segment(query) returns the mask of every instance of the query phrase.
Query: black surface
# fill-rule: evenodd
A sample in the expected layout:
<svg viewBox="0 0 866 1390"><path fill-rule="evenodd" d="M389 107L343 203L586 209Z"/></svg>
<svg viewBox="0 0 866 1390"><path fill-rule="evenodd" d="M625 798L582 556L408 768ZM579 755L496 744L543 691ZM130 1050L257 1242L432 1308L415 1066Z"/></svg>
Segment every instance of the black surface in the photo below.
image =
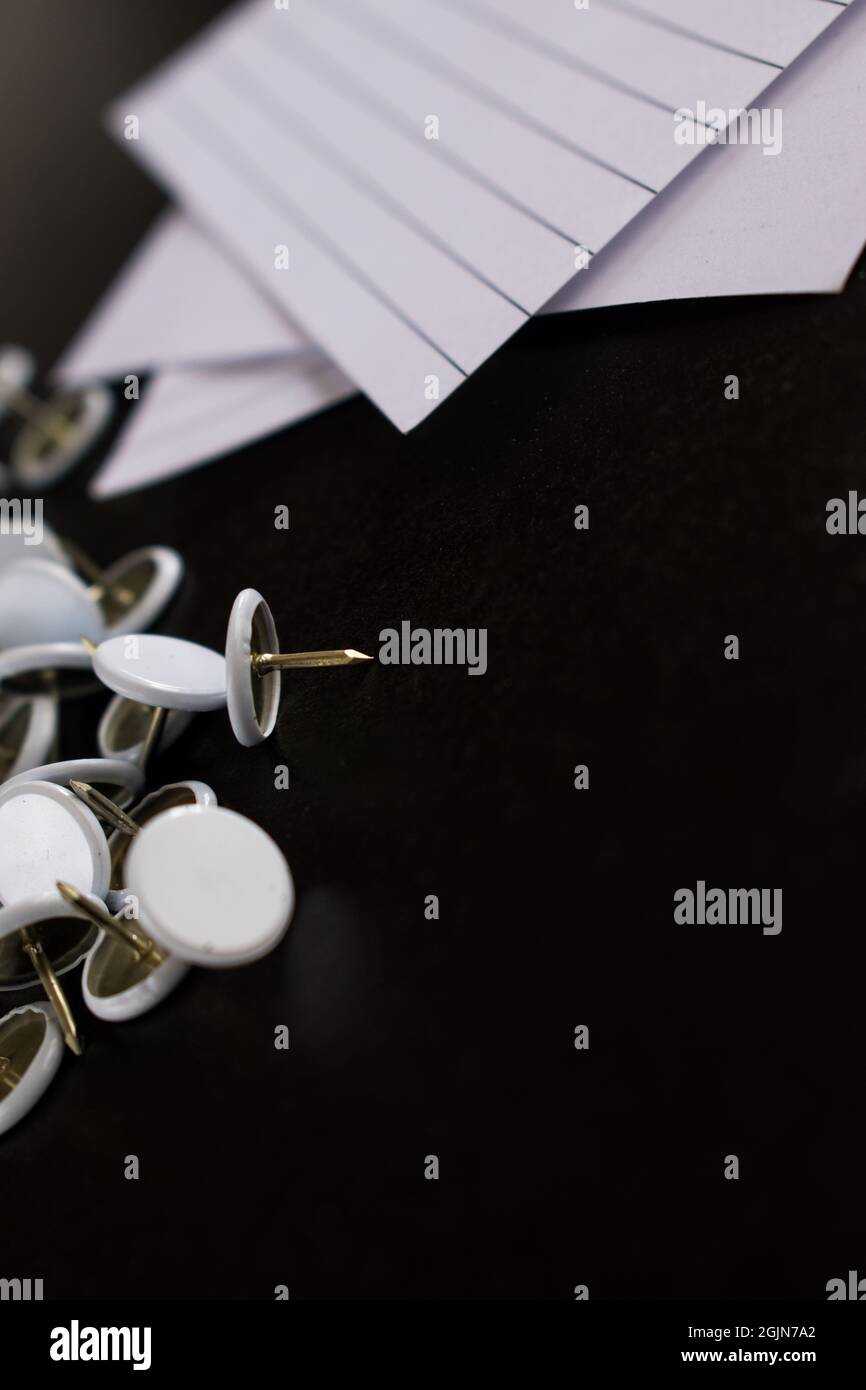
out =
<svg viewBox="0 0 866 1390"><path fill-rule="evenodd" d="M866 1265L864 1218L862 845L866 774L862 644L866 539L825 534L826 499L864 487L863 269L839 298L733 301L626 309L534 322L408 439L360 400L158 489L99 505L85 500L86 469L46 502L46 517L103 561L149 541L178 546L190 575L161 629L221 647L233 594L250 584L270 598L285 646L378 645L379 629L400 624L489 628L489 672L390 667L294 676L272 741L244 752L222 713L201 717L153 770L155 780L210 780L224 803L259 820L286 848L300 893L288 941L270 959L235 973L196 972L163 1008L120 1028L86 1018L87 1056L69 1060L38 1110L0 1144L2 1275L43 1277L47 1296L272 1297L276 1283L301 1297L570 1297L577 1283L598 1297L825 1297L826 1280ZM215 10L212 4L5 0L0 17L2 334L54 359L160 206L160 195L99 129L102 106ZM696 881L784 888L784 931L674 926L672 893ZM64 755L92 753L101 700L64 709ZM590 764L590 792L572 790L572 767ZM725 634L741 637L740 662L722 659ZM291 1051L274 1052L273 1028L291 1026ZM274 531L273 508L291 506L291 531ZM573 531L573 508L591 506L590 531ZM740 1155L740 1181L722 1179L727 1153ZM441 921L424 921L424 898L440 895ZM724 377L739 374L740 402L723 399ZM278 763L291 766L291 790L273 789ZM441 1180L424 1180L426 1154L439 1155ZM591 1030L589 1053L571 1044L578 1023ZM135 1153L142 1179L124 1180L124 1156Z"/></svg>

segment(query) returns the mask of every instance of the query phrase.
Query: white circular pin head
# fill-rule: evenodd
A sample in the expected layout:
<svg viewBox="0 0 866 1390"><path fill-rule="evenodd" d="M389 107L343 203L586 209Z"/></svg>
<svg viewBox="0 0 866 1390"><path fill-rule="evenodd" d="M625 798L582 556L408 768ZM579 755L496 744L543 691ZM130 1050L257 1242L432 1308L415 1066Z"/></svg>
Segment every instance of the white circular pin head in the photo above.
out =
<svg viewBox="0 0 866 1390"><path fill-rule="evenodd" d="M86 758L54 762L32 768L7 782L9 787L30 781L54 783L65 787L74 780L86 783L95 787L123 809L141 792L145 779L144 771L135 764L123 759Z"/></svg>
<svg viewBox="0 0 866 1390"><path fill-rule="evenodd" d="M146 631L157 619L173 597L183 577L184 567L183 560L177 551L163 546L150 546L132 552L107 568L102 576L102 587L107 592L102 606L108 617L107 636ZM122 607L111 597L123 591L130 599Z"/></svg>
<svg viewBox="0 0 866 1390"><path fill-rule="evenodd" d="M105 758L122 758L136 763L141 754L153 714L153 708L114 694L108 704L98 725L97 742L101 756ZM170 747L185 730L193 718L193 713L188 711L170 710L157 746L161 751Z"/></svg>
<svg viewBox="0 0 866 1390"><path fill-rule="evenodd" d="M8 1132L33 1109L48 1087L59 1069L64 1048L63 1037L52 1008L46 1004L32 1004L15 1009L0 1020L0 1135Z"/></svg>
<svg viewBox="0 0 866 1390"><path fill-rule="evenodd" d="M87 957L82 977L82 994L87 1006L97 1017L112 1022L122 1022L142 1015L153 1009L178 986L190 969L187 963L168 953L156 967L147 960L140 959L122 942L102 933Z"/></svg>
<svg viewBox="0 0 866 1390"><path fill-rule="evenodd" d="M26 898L57 895L56 882L67 881L82 891L104 899L110 880L110 855L106 837L97 818L70 790L52 783L35 781L19 781L0 789L0 900L7 907Z"/></svg>
<svg viewBox="0 0 866 1390"><path fill-rule="evenodd" d="M27 389L34 378L36 368L35 358L25 349L15 344L1 344L0 349L0 383L13 393ZM6 417L10 408L4 401L2 392L0 392L0 422Z"/></svg>
<svg viewBox="0 0 866 1390"><path fill-rule="evenodd" d="M63 421L61 440L52 439L34 424L25 424L14 438L9 457L13 470L20 483L30 487L46 489L66 476L95 444L110 420L114 409L113 396L106 386L97 385L83 389L54 395L44 404L54 419Z"/></svg>
<svg viewBox="0 0 866 1390"><path fill-rule="evenodd" d="M175 638L151 634L117 636L100 644L93 657L93 671L107 687L126 698L152 707L204 711L224 707L226 699L225 660L220 653L195 643Z"/></svg>
<svg viewBox="0 0 866 1390"><path fill-rule="evenodd" d="M194 805L216 806L219 800L211 787L199 781L191 780L164 785L148 794L129 811L130 818L140 830L156 817L174 808ZM111 886L106 898L106 903L111 913L120 913L128 904L129 895L126 885L126 857L133 841L129 835L116 829L107 837L111 859Z"/></svg>
<svg viewBox="0 0 866 1390"><path fill-rule="evenodd" d="M74 641L83 636L99 642L106 633L105 620L100 606L85 583L69 569L50 560L24 559L0 567L0 649L59 641Z"/></svg>
<svg viewBox="0 0 866 1390"><path fill-rule="evenodd" d="M269 736L275 727L281 691L281 676L279 670L270 671L261 676L256 674L252 659L255 654L280 652L278 636L270 608L258 591L247 588L237 595L230 615L225 649L228 712L233 732L240 743L247 747L260 743Z"/></svg>
<svg viewBox="0 0 866 1390"><path fill-rule="evenodd" d="M92 657L80 642L51 642L40 644L31 644L0 651L0 685L5 693L54 694L62 698L91 693L94 683L80 673L92 674Z"/></svg>
<svg viewBox="0 0 866 1390"><path fill-rule="evenodd" d="M50 695L30 696L12 696L0 693L0 784L43 763L56 750L58 734L58 700Z"/></svg>
<svg viewBox="0 0 866 1390"><path fill-rule="evenodd" d="M238 814L220 807L188 806L171 810L156 818L135 837L127 855L126 878L129 891L138 898L143 927L159 942L183 960L207 967L237 966L263 957L277 945L289 925L294 905L294 886L288 864L278 846L257 824Z"/></svg>

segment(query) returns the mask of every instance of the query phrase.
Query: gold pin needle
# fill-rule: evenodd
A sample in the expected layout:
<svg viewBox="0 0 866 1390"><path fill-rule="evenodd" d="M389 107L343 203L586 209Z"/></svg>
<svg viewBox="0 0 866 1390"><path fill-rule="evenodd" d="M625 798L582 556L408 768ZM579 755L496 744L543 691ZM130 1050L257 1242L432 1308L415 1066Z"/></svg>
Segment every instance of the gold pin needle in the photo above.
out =
<svg viewBox="0 0 866 1390"><path fill-rule="evenodd" d="M144 771L162 735L168 712L166 708L155 708L152 712L145 738L142 744L138 759L138 766Z"/></svg>
<svg viewBox="0 0 866 1390"><path fill-rule="evenodd" d="M94 925L125 946L135 954L137 958L148 963L155 968L166 959L166 955L148 936L138 932L126 922L112 917L105 908L91 900L87 899L73 886L63 881L58 881L56 886L63 899L74 907Z"/></svg>
<svg viewBox="0 0 866 1390"><path fill-rule="evenodd" d="M81 1056L82 1050L75 1021L66 996L40 941L36 939L28 927L21 930L24 951L33 966L58 1018L66 1044L75 1055Z"/></svg>
<svg viewBox="0 0 866 1390"><path fill-rule="evenodd" d="M12 1089L21 1079L20 1075L13 1066L10 1058L4 1056L0 1056L0 1085L5 1085L8 1089Z"/></svg>
<svg viewBox="0 0 866 1390"><path fill-rule="evenodd" d="M110 799L85 782L73 779L69 783L71 790L95 814L120 832L132 836L138 833L139 825Z"/></svg>
<svg viewBox="0 0 866 1390"><path fill-rule="evenodd" d="M350 666L370 661L375 658L350 648L311 652L289 653L256 653L251 656L251 661L254 672L258 675L263 675L270 671L277 670Z"/></svg>
<svg viewBox="0 0 866 1390"><path fill-rule="evenodd" d="M87 652L91 657L97 652L97 644L90 639L83 635L81 635L79 640Z"/></svg>
<svg viewBox="0 0 866 1390"><path fill-rule="evenodd" d="M135 592L119 584L105 585L103 571L87 554L71 541L64 539L62 544L78 570L91 582L90 595L97 602L107 594L111 596L123 607L130 607L135 601Z"/></svg>

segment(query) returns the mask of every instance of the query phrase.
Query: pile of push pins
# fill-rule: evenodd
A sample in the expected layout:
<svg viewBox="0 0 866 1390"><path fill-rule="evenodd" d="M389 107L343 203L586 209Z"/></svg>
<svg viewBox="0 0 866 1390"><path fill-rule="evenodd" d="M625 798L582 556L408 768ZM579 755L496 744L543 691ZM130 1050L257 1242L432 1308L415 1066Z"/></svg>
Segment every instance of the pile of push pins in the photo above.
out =
<svg viewBox="0 0 866 1390"><path fill-rule="evenodd" d="M138 550L102 572L46 527L35 559L14 534L0 538L0 992L43 986L48 1002L17 1007L0 1020L0 1135L16 1124L39 1100L60 1067L64 1043L77 1055L83 1048L60 978L83 963L82 992L86 1007L101 1019L118 1022L142 1015L168 996L192 965L224 969L257 960L275 948L291 922L295 893L289 865L275 841L252 820L220 806L212 788L199 780L175 783L144 793L147 768L154 753L174 742L196 712L226 707L235 737L247 747L266 739L276 724L283 669L357 665L371 659L351 649L281 654L272 613L260 594L248 588L238 595L229 618L224 654L197 644L143 631L160 617L184 577L178 553L160 546ZM61 701L92 691L99 681L113 693L98 729L99 757L54 762Z"/></svg>

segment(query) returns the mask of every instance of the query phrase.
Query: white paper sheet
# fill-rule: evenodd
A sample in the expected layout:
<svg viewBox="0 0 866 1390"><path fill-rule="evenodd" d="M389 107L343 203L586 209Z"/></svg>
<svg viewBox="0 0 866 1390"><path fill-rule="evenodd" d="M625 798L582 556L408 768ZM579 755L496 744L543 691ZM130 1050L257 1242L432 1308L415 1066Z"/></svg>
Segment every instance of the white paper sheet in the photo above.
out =
<svg viewBox="0 0 866 1390"><path fill-rule="evenodd" d="M650 300L742 294L829 292L840 290L866 239L866 79L866 3L858 3L768 90L784 111L786 140L778 159L764 159L759 146L722 145L694 164L591 263L591 273L580 273L541 312L552 312ZM224 253L181 211L166 210L138 249L56 369L63 380L76 384L94 377L115 378L137 368L224 363L298 351L298 334ZM741 0L739 42L760 43L762 31L752 22L790 5L798 39L826 20L832 7L817 0ZM689 4L693 16L717 14L688 0L665 0L666 13ZM785 40L784 30L774 29L771 38Z"/></svg>
<svg viewBox="0 0 866 1390"><path fill-rule="evenodd" d="M758 145L730 144L713 147L594 259L589 270L576 277L542 312L557 312L650 301L728 295L832 292L841 290L866 241L866 0L859 0L767 91L766 100L784 111L784 143L779 157L765 159Z"/></svg>
<svg viewBox="0 0 866 1390"><path fill-rule="evenodd" d="M598 252L700 149L673 141L674 110L704 101L728 110L754 102L777 70L768 63L677 32L608 0L594 0L587 11L564 6L561 0L535 0L530 11L511 0L295 0L287 12L258 0L230 13L160 73L116 104L113 120L118 132L130 113L140 121L140 139L125 142L189 207L265 290L404 431L419 422L574 273L575 244ZM547 171L561 150L571 155L574 174L555 212ZM424 140L425 121L433 114L440 120L439 140ZM275 247L288 246L290 269L276 268ZM516 155L509 144L515 126L522 128Z"/></svg>
<svg viewBox="0 0 866 1390"><path fill-rule="evenodd" d="M709 0L608 0L624 10L630 9L652 16L678 30L695 34L738 52L784 67L834 20L834 6L846 6L850 0L724 0L724 4L716 4Z"/></svg>
<svg viewBox="0 0 866 1390"><path fill-rule="evenodd" d="M103 467L90 483L92 496L103 498L150 485L302 419L354 394L354 387L333 365L293 359L160 373L151 381Z"/></svg>
<svg viewBox="0 0 866 1390"><path fill-rule="evenodd" d="M59 382L72 384L177 366L199 366L247 358L296 353L308 356L316 351L309 339L290 323L189 219L169 210L157 219L112 286L55 367L53 375Z"/></svg>

